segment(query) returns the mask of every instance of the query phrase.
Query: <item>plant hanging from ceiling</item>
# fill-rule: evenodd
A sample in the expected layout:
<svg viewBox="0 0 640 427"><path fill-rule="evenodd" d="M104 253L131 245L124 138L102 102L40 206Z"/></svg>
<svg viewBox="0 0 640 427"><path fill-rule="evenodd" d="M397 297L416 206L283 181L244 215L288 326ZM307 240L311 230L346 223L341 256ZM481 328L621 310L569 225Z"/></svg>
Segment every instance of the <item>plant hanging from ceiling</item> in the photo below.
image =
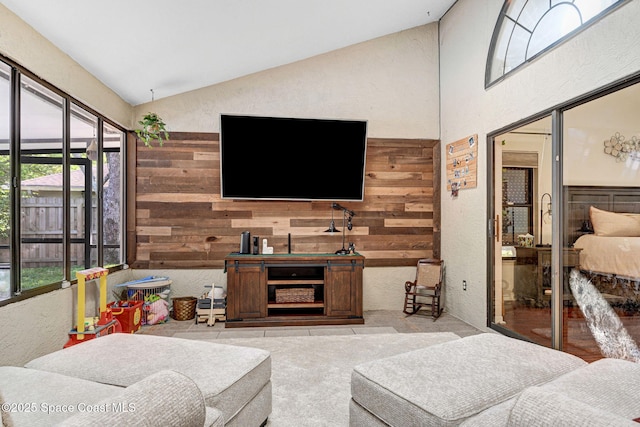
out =
<svg viewBox="0 0 640 427"><path fill-rule="evenodd" d="M166 129L166 125L162 119L155 113L150 112L144 116L142 120L137 123L143 128L135 130L136 135L142 140L147 147L152 147L152 142L156 139L161 147L163 144L164 140L169 140L169 134Z"/></svg>
<svg viewBox="0 0 640 427"><path fill-rule="evenodd" d="M141 126L141 129L136 129L135 132L139 139L141 139L147 147L152 147L152 142L156 139L161 147L163 145L163 141L169 139L169 134L166 129L166 125L162 119L158 115L158 114L150 112L144 116L142 120L137 123ZM154 100L154 93L153 89L150 89L152 103Z"/></svg>

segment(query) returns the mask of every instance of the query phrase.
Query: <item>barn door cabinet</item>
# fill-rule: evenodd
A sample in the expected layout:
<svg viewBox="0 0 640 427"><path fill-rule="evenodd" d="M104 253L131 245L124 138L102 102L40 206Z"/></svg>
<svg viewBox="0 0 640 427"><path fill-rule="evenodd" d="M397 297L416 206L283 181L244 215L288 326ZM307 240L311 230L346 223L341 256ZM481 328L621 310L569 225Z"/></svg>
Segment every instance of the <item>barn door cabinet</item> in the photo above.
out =
<svg viewBox="0 0 640 427"><path fill-rule="evenodd" d="M225 258L225 270L227 274L227 316L225 327L323 325L340 324L364 324L362 309L362 276L364 265L364 257L360 255L308 254L281 254L259 255L231 254Z"/></svg>

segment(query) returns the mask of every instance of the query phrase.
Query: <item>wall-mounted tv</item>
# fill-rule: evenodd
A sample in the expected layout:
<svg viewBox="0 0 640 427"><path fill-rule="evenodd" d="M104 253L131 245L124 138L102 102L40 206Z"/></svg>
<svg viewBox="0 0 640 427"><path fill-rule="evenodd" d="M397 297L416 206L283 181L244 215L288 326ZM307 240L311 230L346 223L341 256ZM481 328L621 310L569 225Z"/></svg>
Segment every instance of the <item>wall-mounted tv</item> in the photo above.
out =
<svg viewBox="0 0 640 427"><path fill-rule="evenodd" d="M364 197L364 187L367 129L367 122L359 120L338 120L273 117L221 114L220 122L221 198L229 199L310 200L362 201Z"/></svg>

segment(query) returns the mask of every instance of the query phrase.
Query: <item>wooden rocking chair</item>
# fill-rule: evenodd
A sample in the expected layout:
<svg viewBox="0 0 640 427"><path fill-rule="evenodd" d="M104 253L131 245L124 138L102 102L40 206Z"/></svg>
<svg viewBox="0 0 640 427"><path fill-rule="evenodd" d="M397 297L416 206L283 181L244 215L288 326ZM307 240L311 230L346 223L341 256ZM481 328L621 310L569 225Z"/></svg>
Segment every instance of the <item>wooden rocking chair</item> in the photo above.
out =
<svg viewBox="0 0 640 427"><path fill-rule="evenodd" d="M441 301L444 273L444 261L437 259L420 259L417 264L416 279L412 282L408 280L405 284L405 302L403 312L408 315L412 315L416 313L423 307L430 307L432 316L434 321L439 317L442 311Z"/></svg>

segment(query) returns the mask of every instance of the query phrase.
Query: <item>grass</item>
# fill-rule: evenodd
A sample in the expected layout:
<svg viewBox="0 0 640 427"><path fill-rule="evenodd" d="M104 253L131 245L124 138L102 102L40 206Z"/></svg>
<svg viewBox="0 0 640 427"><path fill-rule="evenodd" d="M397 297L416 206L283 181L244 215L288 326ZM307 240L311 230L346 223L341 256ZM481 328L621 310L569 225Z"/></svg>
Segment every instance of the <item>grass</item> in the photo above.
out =
<svg viewBox="0 0 640 427"><path fill-rule="evenodd" d="M22 269L22 277L21 282L22 290L26 290L35 289L44 286L59 282L63 280L63 273L61 265L60 267L40 267L26 268ZM85 269L84 266L77 265L71 267L71 280L75 280L77 272Z"/></svg>

